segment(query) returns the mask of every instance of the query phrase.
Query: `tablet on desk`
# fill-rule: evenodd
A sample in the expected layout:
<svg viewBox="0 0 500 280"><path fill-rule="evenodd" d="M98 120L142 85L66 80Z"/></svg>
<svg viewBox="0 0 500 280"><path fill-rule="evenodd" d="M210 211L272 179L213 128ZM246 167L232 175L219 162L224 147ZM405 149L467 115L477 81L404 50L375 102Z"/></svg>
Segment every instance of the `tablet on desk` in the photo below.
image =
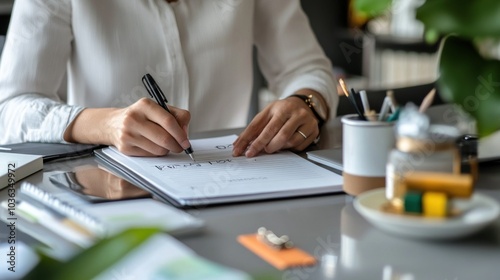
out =
<svg viewBox="0 0 500 280"><path fill-rule="evenodd" d="M307 152L307 158L312 161L319 163L328 167L332 168L334 172L341 174L343 170L343 161L342 148L335 148L333 149L326 149Z"/></svg>
<svg viewBox="0 0 500 280"><path fill-rule="evenodd" d="M500 160L500 132L488 137L480 139L474 136L469 136L466 141L461 141L464 143L468 143L467 145L463 144L459 145L459 148L462 149L462 153L471 153L477 155L479 162L483 162ZM327 149L311 151L306 153L309 160L321 164L330 168L336 173L341 174L343 170L343 157L342 148L336 148L332 149Z"/></svg>
<svg viewBox="0 0 500 280"><path fill-rule="evenodd" d="M111 173L97 167L93 167L82 170L78 170L74 172L66 172L52 175L48 178L55 186L69 191L88 202L95 203L129 199L151 197L150 193L140 188L139 188L125 180L118 177Z"/></svg>

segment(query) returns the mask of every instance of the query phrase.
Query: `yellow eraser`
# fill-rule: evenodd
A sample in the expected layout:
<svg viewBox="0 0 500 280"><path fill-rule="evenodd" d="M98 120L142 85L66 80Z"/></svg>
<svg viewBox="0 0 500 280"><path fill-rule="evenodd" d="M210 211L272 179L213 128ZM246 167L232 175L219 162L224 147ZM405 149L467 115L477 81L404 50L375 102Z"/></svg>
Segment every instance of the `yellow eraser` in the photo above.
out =
<svg viewBox="0 0 500 280"><path fill-rule="evenodd" d="M423 212L424 216L431 217L446 217L448 213L448 199L446 194L442 192L425 192L423 195L422 200Z"/></svg>

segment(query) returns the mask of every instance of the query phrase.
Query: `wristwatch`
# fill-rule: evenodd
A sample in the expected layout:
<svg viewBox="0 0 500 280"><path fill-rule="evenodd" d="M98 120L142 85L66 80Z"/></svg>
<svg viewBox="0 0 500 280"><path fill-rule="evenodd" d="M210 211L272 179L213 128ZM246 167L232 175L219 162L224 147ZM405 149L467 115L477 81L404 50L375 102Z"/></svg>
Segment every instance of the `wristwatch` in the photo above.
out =
<svg viewBox="0 0 500 280"><path fill-rule="evenodd" d="M292 97L297 97L303 100L309 108L310 108L317 119L319 128L321 128L324 123L328 120L329 110L316 96L312 95L304 95L297 94L289 96Z"/></svg>

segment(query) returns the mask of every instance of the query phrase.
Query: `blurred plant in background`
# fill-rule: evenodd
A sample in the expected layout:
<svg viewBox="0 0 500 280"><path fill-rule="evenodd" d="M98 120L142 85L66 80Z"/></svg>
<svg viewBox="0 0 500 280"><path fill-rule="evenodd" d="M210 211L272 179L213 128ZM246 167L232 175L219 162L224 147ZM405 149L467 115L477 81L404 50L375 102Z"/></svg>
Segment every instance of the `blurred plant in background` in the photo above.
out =
<svg viewBox="0 0 500 280"><path fill-rule="evenodd" d="M439 63L439 77L437 84L441 96L445 101L454 103L470 114L476 120L478 133L481 137L489 135L500 129L500 47L500 4L499 0L483 0L479 1L461 0L427 0L416 10L416 18L425 25L425 38L427 42L434 43L442 38ZM355 0L354 6L360 12L369 17L375 17L386 13L393 0Z"/></svg>

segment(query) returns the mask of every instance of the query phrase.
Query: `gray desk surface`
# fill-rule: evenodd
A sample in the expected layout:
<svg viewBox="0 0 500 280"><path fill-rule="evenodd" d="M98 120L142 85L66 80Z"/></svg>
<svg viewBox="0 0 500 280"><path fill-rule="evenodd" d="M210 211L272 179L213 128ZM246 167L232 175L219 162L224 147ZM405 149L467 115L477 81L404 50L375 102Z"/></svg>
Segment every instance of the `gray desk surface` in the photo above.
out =
<svg viewBox="0 0 500 280"><path fill-rule="evenodd" d="M500 279L500 219L477 234L461 240L442 242L421 241L406 239L389 235L374 228L355 211L352 204L352 197L342 194L330 195L219 206L187 210L193 215L204 219L207 225L203 232L178 238L203 257L225 265L243 270L257 278L301 280L312 279L428 279L451 280L476 279ZM317 266L283 271L277 270L243 247L236 241L237 235L255 232L259 226L265 226L280 234L287 234L293 239L297 246L313 255L320 261ZM492 163L480 166L480 176L476 191L490 196L500 201L500 163ZM70 170L76 166L87 164L97 165L93 157L45 165L45 172L53 170ZM338 146L341 141L341 134L330 132L338 130L338 123L330 126L322 139L321 147ZM47 182L43 177L42 171L26 179L35 182ZM196 136L227 135L227 131L201 134ZM29 240L27 236L20 237Z"/></svg>

